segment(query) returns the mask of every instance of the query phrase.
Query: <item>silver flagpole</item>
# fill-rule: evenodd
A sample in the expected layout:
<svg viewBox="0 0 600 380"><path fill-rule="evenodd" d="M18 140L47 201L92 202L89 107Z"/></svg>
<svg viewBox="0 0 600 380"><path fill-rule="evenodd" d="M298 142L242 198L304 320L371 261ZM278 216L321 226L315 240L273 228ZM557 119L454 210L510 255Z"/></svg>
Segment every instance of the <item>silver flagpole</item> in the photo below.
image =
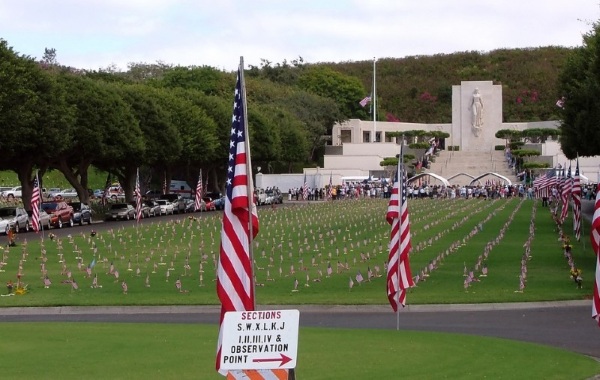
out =
<svg viewBox="0 0 600 380"><path fill-rule="evenodd" d="M373 92L372 96L373 114L373 135L372 142L376 142L376 134L377 126L376 128L377 119L376 114L377 116L377 106L376 85L376 59L374 56L373 63Z"/></svg>
<svg viewBox="0 0 600 380"><path fill-rule="evenodd" d="M243 55L240 59L239 71L243 112L243 125L245 137L245 148L247 164L246 165L247 186L248 208L249 234L248 238L249 240L249 255L251 270L252 291L254 295L253 301L254 301L253 309L256 309L256 297L254 279L253 243L253 236L252 213L254 205L253 197L254 191L252 172L250 148L248 124L247 106L246 95L246 90L244 76L244 66Z"/></svg>

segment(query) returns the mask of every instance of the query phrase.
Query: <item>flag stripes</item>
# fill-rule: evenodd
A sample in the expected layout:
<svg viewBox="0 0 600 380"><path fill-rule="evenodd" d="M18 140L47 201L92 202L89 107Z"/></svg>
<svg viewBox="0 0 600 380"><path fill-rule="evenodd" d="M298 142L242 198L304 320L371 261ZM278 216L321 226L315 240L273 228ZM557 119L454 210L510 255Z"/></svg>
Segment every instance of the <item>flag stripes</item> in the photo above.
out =
<svg viewBox="0 0 600 380"><path fill-rule="evenodd" d="M562 203L562 207L560 219L562 223L568 216L569 197L571 193L572 182L571 173L571 166L569 166L568 172L565 179L563 183L561 195Z"/></svg>
<svg viewBox="0 0 600 380"><path fill-rule="evenodd" d="M32 194L30 203L32 211L32 227L35 232L38 232L40 229L40 209L41 197L38 176L37 172L34 179L33 186Z"/></svg>
<svg viewBox="0 0 600 380"><path fill-rule="evenodd" d="M284 369L273 369L271 370L249 370L229 371L227 374L227 380L288 380L288 370Z"/></svg>
<svg viewBox="0 0 600 380"><path fill-rule="evenodd" d="M600 327L600 184L598 184L597 188L594 212L592 220L592 227L590 235L592 245L596 259L596 268L594 285L592 309L592 318L594 318Z"/></svg>
<svg viewBox="0 0 600 380"><path fill-rule="evenodd" d="M258 232L258 219L252 198L248 196L252 189L252 182L248 175L249 152L247 153L247 132L245 114L245 96L243 82L243 70L241 66L238 70L230 140L229 159L227 173L226 190L217 276L217 294L221 303L221 316L220 323L222 323L225 313L229 311L237 311L254 310L254 282L252 270L252 261L250 256L251 240ZM220 369L222 329L220 329L216 361L216 369ZM250 223L252 223L252 237L250 233Z"/></svg>
<svg viewBox="0 0 600 380"><path fill-rule="evenodd" d="M200 170L199 177L196 187L195 193L195 197L194 210L198 212L201 208L203 186L202 181L202 170Z"/></svg>
<svg viewBox="0 0 600 380"><path fill-rule="evenodd" d="M573 200L573 212L574 218L573 225L573 229L575 233L575 237L577 241L580 241L581 233L581 184L580 179L579 162L577 158L576 170L573 179L571 192Z"/></svg>
<svg viewBox="0 0 600 380"><path fill-rule="evenodd" d="M406 303L406 290L414 285L409 263L409 253L412 247L411 243L410 226L407 206L406 187L404 174L399 165L395 182L393 187L386 217L387 221L391 224L390 245L387 270L387 293L388 299L394 311L398 311L400 305L404 306Z"/></svg>
<svg viewBox="0 0 600 380"><path fill-rule="evenodd" d="M302 190L302 196L305 201L308 199L308 186L306 177L306 173L304 176L304 180Z"/></svg>
<svg viewBox="0 0 600 380"><path fill-rule="evenodd" d="M139 174L139 167L137 170L135 187L134 194L136 205L136 219L138 223L142 218L142 196L140 187Z"/></svg>

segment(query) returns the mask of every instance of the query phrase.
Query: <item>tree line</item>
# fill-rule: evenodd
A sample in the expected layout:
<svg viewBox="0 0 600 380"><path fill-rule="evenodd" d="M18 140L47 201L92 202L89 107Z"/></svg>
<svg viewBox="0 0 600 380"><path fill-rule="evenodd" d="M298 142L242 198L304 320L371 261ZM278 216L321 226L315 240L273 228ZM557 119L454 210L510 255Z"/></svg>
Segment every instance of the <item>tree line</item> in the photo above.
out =
<svg viewBox="0 0 600 380"><path fill-rule="evenodd" d="M112 174L121 183L129 198L133 192L136 170L140 168L144 186L160 186L171 178L184 179L194 184L201 168L211 188L216 189L223 183L227 156L235 74L206 66L178 66L162 63L131 63L124 72L111 67L90 71L60 65L55 49L46 49L41 61L20 54L0 38L0 170L14 170L23 188L24 202L28 204L35 171L59 170L77 191L81 200L88 201L88 175L92 167ZM487 53L467 52L426 57L386 58L378 61L378 120L420 122L450 122L452 85L464 80L490 80L503 86L504 121L561 120L561 146L568 157L600 154L600 130L597 126L600 98L598 25L594 24L593 30L584 36L582 48L549 47L530 49L501 49ZM290 62L274 63L266 60L246 70L248 113L253 163L270 173L293 172L305 166L322 166L324 150L334 124L352 118L371 119L369 107L361 107L358 102L369 94L372 83L372 61L307 64L300 57ZM560 108L555 101L561 97L565 102Z"/></svg>
<svg viewBox="0 0 600 380"><path fill-rule="evenodd" d="M59 170L76 191L83 202L88 202L88 178L91 168L97 168L112 174L121 184L129 201L132 196L138 167L145 185L161 186L172 178L185 179L194 184L201 168L212 189L218 189L225 177L235 74L208 67L184 67L159 64L132 64L126 73L105 70L85 71L59 65L55 49L46 49L43 59L39 61L19 54L4 40L0 40L0 126L3 136L0 140L0 170L15 171L23 188L23 202L29 204L35 172L39 171L40 179L47 170ZM337 89L337 100L318 90L327 74L317 67L304 70L297 85L290 86L279 84L253 74L252 67L247 74L248 116L254 165L265 168L264 172L291 171L297 166L314 164L322 156L327 134L335 123L353 117L360 107L355 100L363 96L364 90L358 80L338 74L331 75L328 92Z"/></svg>

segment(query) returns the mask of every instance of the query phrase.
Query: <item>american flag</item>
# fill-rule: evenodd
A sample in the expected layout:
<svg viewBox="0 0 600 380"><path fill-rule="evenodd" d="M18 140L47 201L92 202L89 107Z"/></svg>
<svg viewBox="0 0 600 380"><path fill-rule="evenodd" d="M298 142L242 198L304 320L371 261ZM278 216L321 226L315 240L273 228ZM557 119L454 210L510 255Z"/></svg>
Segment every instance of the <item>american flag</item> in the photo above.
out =
<svg viewBox="0 0 600 380"><path fill-rule="evenodd" d="M571 174L571 167L569 164L569 168L565 180L563 184L561 196L562 202L562 207L560 220L564 222L568 214L568 210L569 196L571 192L572 183Z"/></svg>
<svg viewBox="0 0 600 380"><path fill-rule="evenodd" d="M366 97L362 99L359 103L361 106L361 107L365 107L371 100L371 96L366 96Z"/></svg>
<svg viewBox="0 0 600 380"><path fill-rule="evenodd" d="M195 194L195 198L194 211L198 211L201 209L202 195L202 187L203 189L202 180L202 171L200 168L199 178L196 187Z"/></svg>
<svg viewBox="0 0 600 380"><path fill-rule="evenodd" d="M34 231L37 232L40 230L40 207L41 199L39 182L37 172L33 184L33 189L30 203L32 211L32 226Z"/></svg>
<svg viewBox="0 0 600 380"><path fill-rule="evenodd" d="M135 186L134 195L136 202L136 220L139 222L142 218L142 197L140 188L139 173L139 168L138 168L136 176L136 182Z"/></svg>
<svg viewBox="0 0 600 380"><path fill-rule="evenodd" d="M230 133L229 156L226 185L226 193L222 226L219 260L217 271L217 294L221 303L221 324L227 311L237 311L254 310L255 306L253 273L251 254L250 250L252 242L258 231L258 218L253 200L248 194L252 194L252 180L250 176L250 153L247 137L245 99L245 87L243 83L243 69L241 64L238 71L234 102L232 124ZM220 329L216 363L216 369L220 370L222 329ZM249 210L253 211L250 218Z"/></svg>
<svg viewBox="0 0 600 380"><path fill-rule="evenodd" d="M595 204L595 208L592 221L592 229L590 235L593 249L596 256L596 268L594 285L592 309L592 318L594 318L600 327L600 183L597 188Z"/></svg>
<svg viewBox="0 0 600 380"><path fill-rule="evenodd" d="M308 186L306 177L306 173L304 176L304 181L302 189L302 192L303 200L307 200L308 198Z"/></svg>
<svg viewBox="0 0 600 380"><path fill-rule="evenodd" d="M332 187L333 189L332 180L332 173L330 173L329 188L328 186L327 195L327 199L332 199Z"/></svg>
<svg viewBox="0 0 600 380"><path fill-rule="evenodd" d="M163 195L167 194L167 178L166 173L165 171L163 185L162 189L162 193Z"/></svg>
<svg viewBox="0 0 600 380"><path fill-rule="evenodd" d="M574 217L573 228L575 233L575 237L578 242L581 236L581 187L580 178L579 163L577 158L576 171L573 180L571 192L573 200L573 213Z"/></svg>
<svg viewBox="0 0 600 380"><path fill-rule="evenodd" d="M394 311L398 311L399 305L405 306L406 296L406 289L414 286L409 263L409 253L412 247L411 241L409 217L407 205L406 188L404 175L400 163L399 165L386 216L387 221L391 224L390 247L387 269L387 291L388 299Z"/></svg>

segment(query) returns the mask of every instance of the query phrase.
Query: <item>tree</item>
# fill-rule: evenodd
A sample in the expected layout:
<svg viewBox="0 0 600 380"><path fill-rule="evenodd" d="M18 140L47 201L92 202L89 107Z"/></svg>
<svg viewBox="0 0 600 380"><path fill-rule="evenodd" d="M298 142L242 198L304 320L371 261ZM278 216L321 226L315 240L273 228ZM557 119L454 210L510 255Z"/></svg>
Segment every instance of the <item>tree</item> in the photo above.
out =
<svg viewBox="0 0 600 380"><path fill-rule="evenodd" d="M332 69L320 66L314 66L304 70L298 81L299 87L314 94L331 99L336 103L340 110L343 119L355 117L359 114L364 116L364 109L360 106L359 101L364 98L365 90L362 84L357 78L348 76Z"/></svg>
<svg viewBox="0 0 600 380"><path fill-rule="evenodd" d="M75 108L75 119L73 129L72 138L68 147L51 158L50 165L60 171L77 192L80 200L84 203L88 203L88 170L94 162L112 161L119 157L124 156L123 152L142 151L141 146L135 146L136 142L140 142L140 137L132 139L129 132L137 127L137 121L134 117L130 108L117 93L113 86L65 71L57 77L64 89L67 102Z"/></svg>
<svg viewBox="0 0 600 380"><path fill-rule="evenodd" d="M592 30L583 36L583 46L574 50L569 57L565 66L559 77L559 97L563 95L566 99L564 107L560 109L562 120L560 127L561 135L560 141L562 150L568 159L574 159L577 155L584 156L591 156L600 154L600 23L595 22Z"/></svg>
<svg viewBox="0 0 600 380"><path fill-rule="evenodd" d="M16 172L23 190L23 201L27 208L31 197L33 172L36 167L43 173L47 168L47 164L50 158L68 148L70 143L73 123L73 108L67 104L62 88L56 83L55 77L41 68L39 64L29 57L19 55L0 38L0 109L0 125L2 136L0 140L0 170L12 170Z"/></svg>
<svg viewBox="0 0 600 380"><path fill-rule="evenodd" d="M124 191L127 201L132 201L135 176L138 167L144 164L157 168L168 168L180 158L182 148L181 137L177 128L172 122L169 113L160 103L165 99L157 100L164 96L164 92L142 85L125 85L117 87L121 96L129 105L138 122L141 132L142 154L130 156L128 160L119 162L119 166L112 167L114 173L119 179Z"/></svg>

